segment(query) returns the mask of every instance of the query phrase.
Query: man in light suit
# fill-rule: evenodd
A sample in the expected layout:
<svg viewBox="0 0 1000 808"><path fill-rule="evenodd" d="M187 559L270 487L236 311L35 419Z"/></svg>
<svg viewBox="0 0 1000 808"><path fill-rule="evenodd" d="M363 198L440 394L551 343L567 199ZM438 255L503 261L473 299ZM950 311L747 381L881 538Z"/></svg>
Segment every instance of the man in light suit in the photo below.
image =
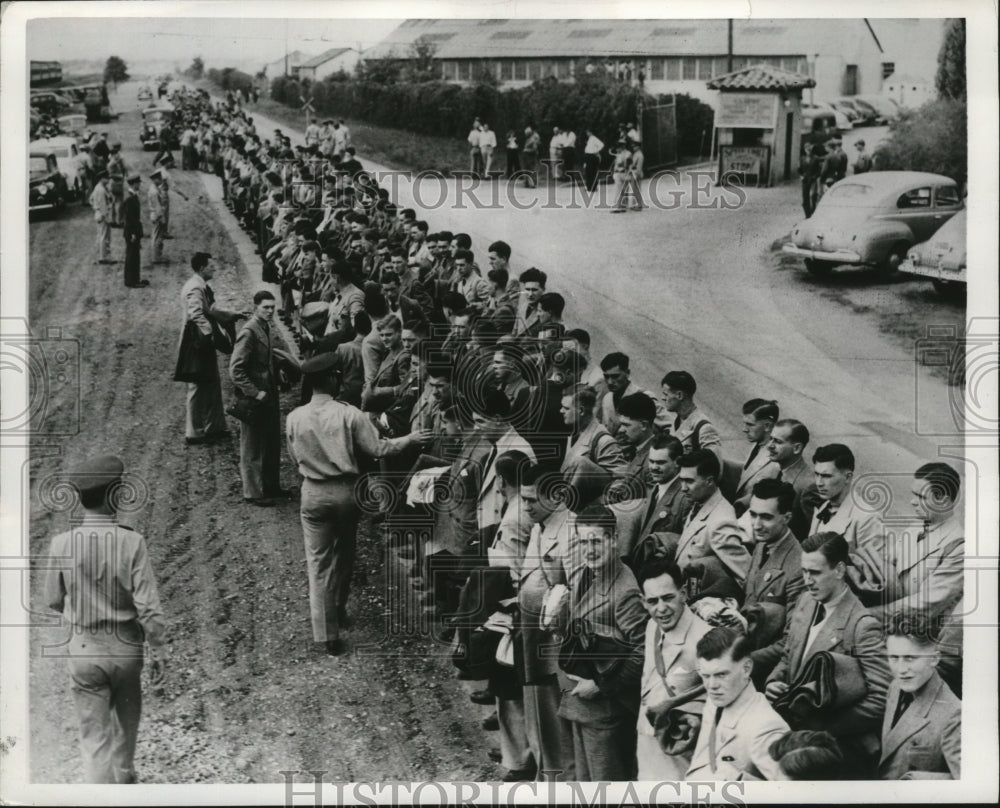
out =
<svg viewBox="0 0 1000 808"><path fill-rule="evenodd" d="M332 284L333 298L330 302L328 311L327 324L323 334L328 335L342 330L344 342L351 338L348 333L355 315L365 309L365 299L364 292L354 284L354 275L352 265L345 262L335 262L330 264L330 277Z"/></svg>
<svg viewBox="0 0 1000 808"><path fill-rule="evenodd" d="M705 634L698 642L696 648L698 671L707 691L698 740L684 780L736 780L753 779L782 780L786 779L769 751L772 744L788 731L788 725L772 708L765 697L754 688L751 679L750 642L732 629L717 627Z"/></svg>
<svg viewBox="0 0 1000 808"><path fill-rule="evenodd" d="M585 621L588 633L599 640L611 641L607 648L601 648L587 664L587 673L559 671L562 693L558 714L572 723L576 779L580 781L627 781L635 778L636 721L643 661L643 646L647 617L634 575L622 562L616 551L614 515L603 505L594 504L577 515L572 536L568 576L570 591L569 619Z"/></svg>
<svg viewBox="0 0 1000 808"><path fill-rule="evenodd" d="M612 507L619 519L619 553L634 570L638 565L634 553L639 542L654 533L670 533L679 535L683 529L684 521L691 504L683 490L679 476L678 461L683 453L683 445L675 438L668 435L660 435L653 439L647 458L647 475L649 494L645 499L624 501Z"/></svg>
<svg viewBox="0 0 1000 808"><path fill-rule="evenodd" d="M792 531L800 541L807 537L813 508L802 501L808 491L815 491L814 471L811 464L805 459L804 451L810 440L809 430L800 421L793 419L782 419L776 423L771 431L767 446L768 455L779 467L776 479L792 484L797 498L795 509L790 526Z"/></svg>
<svg viewBox="0 0 1000 808"><path fill-rule="evenodd" d="M240 464L244 502L260 506L273 505L272 497L289 497L290 492L280 487L280 455L281 441L278 391L279 371L282 366L297 369L297 363L273 321L276 305L274 295L263 289L254 295L254 314L242 327L237 337L229 367L231 378L238 391L243 395L261 402L263 413L257 423L241 423Z"/></svg>
<svg viewBox="0 0 1000 808"><path fill-rule="evenodd" d="M111 259L111 229L113 218L113 210L114 200L109 184L109 174L105 171L97 172L95 184L88 201L93 210L94 218L98 226L98 259L96 263L101 264L112 264L116 262Z"/></svg>
<svg viewBox="0 0 1000 808"><path fill-rule="evenodd" d="M518 303L512 335L518 337L531 328L538 322L540 312L538 302L545 290L547 279L547 274L539 269L531 267L520 274L519 279L521 296Z"/></svg>
<svg viewBox="0 0 1000 808"><path fill-rule="evenodd" d="M152 227L152 244L151 263L170 263L163 258L163 242L166 232L166 213L164 201L167 193L164 187L164 182L162 172L158 169L150 174L150 178L153 182L147 192L147 200L150 220Z"/></svg>
<svg viewBox="0 0 1000 808"><path fill-rule="evenodd" d="M191 259L192 275L184 285L181 294L184 314L179 353L183 355L190 346L186 343L194 335L188 332L187 322L194 322L200 335L200 348L207 360L204 364L205 380L187 383L187 395L185 441L187 445L202 444L225 438L230 434L227 428L215 347L213 343L213 322L234 322L245 315L225 311L214 307L214 294L208 283L215 275L215 267L208 252L196 252Z"/></svg>
<svg viewBox="0 0 1000 808"><path fill-rule="evenodd" d="M675 564L667 558L652 558L638 572L638 583L642 590L644 605L651 619L647 623L645 637L645 654L640 691L640 705L637 730L637 780L674 781L683 779L691 760L690 752L670 756L662 749L647 715L648 710L691 690L701 684L697 666L696 644L712 628L687 606L683 575ZM705 700L703 694L677 707L700 721Z"/></svg>
<svg viewBox="0 0 1000 808"><path fill-rule="evenodd" d="M850 449L841 443L818 447L813 457L814 473L818 505L814 511L809 531L810 536L820 532L832 532L844 536L850 549L852 568L850 572L855 587L873 599L878 598L884 588L887 570L884 526L880 514L861 507L853 489L855 458Z"/></svg>
<svg viewBox="0 0 1000 808"><path fill-rule="evenodd" d="M563 559L568 559L572 516L564 504L553 497L552 490L560 484L560 475L535 465L522 476L520 492L521 500L534 524L528 546L521 563L518 588L524 681L523 695L527 739L536 764L538 781L551 778L575 781L572 729L568 721L559 717L560 687L557 679L558 661L558 645L551 631L540 624L542 606L552 587L567 583Z"/></svg>
<svg viewBox="0 0 1000 808"><path fill-rule="evenodd" d="M961 703L943 681L937 671L939 655L933 621L921 614L897 613L889 622L886 639L888 662L893 678L887 693L878 776L886 780L961 780Z"/></svg>
<svg viewBox="0 0 1000 808"><path fill-rule="evenodd" d="M675 415L670 427L670 433L679 439L684 445L686 453L709 448L719 460L720 476L723 462L721 441L717 429L698 407L694 400L697 387L696 381L690 373L684 370L667 372L661 381L662 401L666 411Z"/></svg>
<svg viewBox="0 0 1000 808"><path fill-rule="evenodd" d="M746 579L750 563L750 555L745 545L749 540L738 525L732 507L722 496L717 483L720 472L720 461L710 449L705 448L682 456L679 461L679 475L682 489L693 504L679 539L676 554L677 565L684 571L692 562L704 557L714 555L722 562L738 585L742 586Z"/></svg>
<svg viewBox="0 0 1000 808"><path fill-rule="evenodd" d="M753 487L748 512L755 542L745 586L744 609L760 604L771 604L781 607L782 618L792 609L805 587L801 570L801 546L789 528L795 497L791 484L765 478ZM781 644L784 622L783 618L774 637L759 637L752 655L754 663L753 677L755 682L763 683L781 657Z"/></svg>
<svg viewBox="0 0 1000 808"><path fill-rule="evenodd" d="M501 390L488 388L480 401L471 401L473 429L479 437L491 445L490 452L484 462L476 509L478 528L482 531L500 523L504 502L499 479L496 472L496 460L503 453L516 450L527 456L531 463L536 462L532 447L510 424L510 402Z"/></svg>
<svg viewBox="0 0 1000 808"><path fill-rule="evenodd" d="M917 515L923 522L923 529L914 536L911 531L898 531L887 550L887 577L883 603L871 609L877 615L889 615L909 611L922 611L932 618L946 613L962 597L964 564L964 527L956 508L960 487L960 475L950 466L940 461L922 465L914 474L911 503Z"/></svg>
<svg viewBox="0 0 1000 808"><path fill-rule="evenodd" d="M841 708L822 727L837 737L847 758L858 767L858 778L870 776L877 758L879 733L890 675L885 658L885 645L880 621L866 609L850 589L846 578L850 550L843 535L826 532L810 536L802 545L802 571L806 590L800 597L788 620L781 651L781 658L767 680L765 693L772 702L786 693L812 655L822 650L857 658L867 691L856 703Z"/></svg>
<svg viewBox="0 0 1000 808"><path fill-rule="evenodd" d="M770 440L770 435L780 413L776 401L766 401L762 399L752 399L743 405L743 432L751 446L750 452L742 466L733 501L734 510L738 518L745 512L749 504L752 490L755 483L761 480L776 477L781 469L771 458L766 448Z"/></svg>

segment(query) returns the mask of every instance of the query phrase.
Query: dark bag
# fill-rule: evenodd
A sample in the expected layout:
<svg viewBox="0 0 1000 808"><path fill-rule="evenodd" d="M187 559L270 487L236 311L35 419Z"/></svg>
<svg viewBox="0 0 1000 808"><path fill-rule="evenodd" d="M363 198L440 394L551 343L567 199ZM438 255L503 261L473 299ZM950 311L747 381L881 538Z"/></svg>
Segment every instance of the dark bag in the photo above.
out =
<svg viewBox="0 0 1000 808"><path fill-rule="evenodd" d="M212 376L209 364L216 361L212 339L203 334L195 322L188 320L185 326L174 374L174 382L200 383L209 380Z"/></svg>
<svg viewBox="0 0 1000 808"><path fill-rule="evenodd" d="M212 329L212 342L214 349L226 355L231 355L233 351L236 339L236 327L234 321L221 323L214 319L211 321Z"/></svg>
<svg viewBox="0 0 1000 808"><path fill-rule="evenodd" d="M584 618L574 618L569 624L559 651L559 666L565 673L596 681L613 674L624 661L635 652L631 646L622 643L613 638L600 636L593 633L589 622Z"/></svg>
<svg viewBox="0 0 1000 808"><path fill-rule="evenodd" d="M266 409L267 405L257 399L242 395L238 395L232 404L226 408L226 413L231 416L249 425L255 425L262 422Z"/></svg>
<svg viewBox="0 0 1000 808"><path fill-rule="evenodd" d="M832 717L836 711L856 703L867 695L868 687L857 657L822 651L812 655L803 667L795 681L791 683L787 692L774 701L774 709L783 717L798 725L812 719Z"/></svg>

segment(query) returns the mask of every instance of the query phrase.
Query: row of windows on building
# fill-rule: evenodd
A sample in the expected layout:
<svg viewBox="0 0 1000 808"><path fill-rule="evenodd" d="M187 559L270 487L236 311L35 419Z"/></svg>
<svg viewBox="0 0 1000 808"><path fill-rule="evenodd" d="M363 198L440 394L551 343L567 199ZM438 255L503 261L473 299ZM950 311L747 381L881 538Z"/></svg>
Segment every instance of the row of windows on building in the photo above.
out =
<svg viewBox="0 0 1000 808"><path fill-rule="evenodd" d="M442 60L442 78L447 81L474 81L486 70L501 81L532 81L550 77L562 80L570 79L576 75L602 70L621 76L635 68L644 70L646 78L653 81L708 80L730 72L728 57L676 56L645 58L630 60L559 59ZM737 71L754 64L765 64L795 73L808 74L808 64L805 56L773 56L769 57L733 56L731 71Z"/></svg>

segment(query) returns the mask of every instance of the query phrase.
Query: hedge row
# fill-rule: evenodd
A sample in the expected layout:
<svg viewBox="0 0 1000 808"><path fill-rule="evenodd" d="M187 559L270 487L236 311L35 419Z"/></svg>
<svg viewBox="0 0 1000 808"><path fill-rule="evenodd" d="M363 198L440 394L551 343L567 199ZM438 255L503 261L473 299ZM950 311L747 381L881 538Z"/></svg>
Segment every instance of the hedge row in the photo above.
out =
<svg viewBox="0 0 1000 808"><path fill-rule="evenodd" d="M294 78L278 77L271 82L271 95L274 100L296 108L301 106L301 97L310 95L318 117L339 116L423 134L462 139L467 136L472 120L477 117L497 132L498 147L503 150L505 134L510 128L519 133L519 142L523 142L523 129L530 125L538 131L546 142L554 127L570 128L580 137L588 127L609 146L617 136L619 122L636 121L638 91L607 76L596 74L582 76L572 83L562 83L552 78L537 81L527 87L504 91L489 85L461 86L440 81L387 84L337 77L310 84L307 79L302 85ZM706 128L705 148L709 146L713 117L711 106L681 94L677 99L677 124L680 155L699 155ZM647 95L646 104L657 103L657 99Z"/></svg>
<svg viewBox="0 0 1000 808"><path fill-rule="evenodd" d="M246 73L230 67L220 70L213 68L207 71L207 78L222 89L227 90L239 91L246 90L248 93L252 91L255 83L253 77Z"/></svg>

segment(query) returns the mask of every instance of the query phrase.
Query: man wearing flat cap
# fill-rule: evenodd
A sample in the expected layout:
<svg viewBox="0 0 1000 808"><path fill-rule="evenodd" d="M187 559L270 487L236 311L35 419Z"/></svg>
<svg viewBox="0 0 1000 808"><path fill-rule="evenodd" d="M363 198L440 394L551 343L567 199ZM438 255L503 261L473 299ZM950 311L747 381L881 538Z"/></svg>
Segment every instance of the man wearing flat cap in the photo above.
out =
<svg viewBox="0 0 1000 808"><path fill-rule="evenodd" d="M123 463L119 458L109 455L90 459L71 471L70 479L79 494L84 516L69 530L52 539L45 589L46 604L61 614L72 630L62 653L67 658L87 783L135 784L134 756L141 714L141 683L144 643L148 645L153 686L163 683L165 659L165 625L155 579L143 536L116 521L116 506L122 492Z"/></svg>
<svg viewBox="0 0 1000 808"><path fill-rule="evenodd" d="M141 182L141 178L137 173L128 177L126 198L123 204L124 218L123 232L125 241L124 283L127 288L141 288L149 285L149 281L140 278L140 247L141 239L144 235L142 226L138 193Z"/></svg>
<svg viewBox="0 0 1000 808"><path fill-rule="evenodd" d="M228 353L235 339L235 322L246 315L216 308L214 292L208 283L214 276L215 270L211 255L205 252L196 252L191 259L192 274L181 290L184 319L174 380L187 382L186 432L185 441L188 445L209 443L228 437L216 353L216 337L230 339Z"/></svg>
<svg viewBox="0 0 1000 808"><path fill-rule="evenodd" d="M346 648L339 632L350 624L346 609L355 555L356 532L360 511L357 502L361 457L379 458L401 452L410 446L429 442L433 436L429 431L416 431L402 438L381 439L372 421L357 408L337 399L340 385L339 358L332 352L311 357L300 367L314 389L310 402L292 411L285 422L289 454L303 479L300 510L308 572L310 609L314 646L330 655L341 655Z"/></svg>
<svg viewBox="0 0 1000 808"><path fill-rule="evenodd" d="M99 171L96 176L97 181L90 195L89 203L93 210L95 220L98 226L98 264L111 264L115 263L111 258L111 225L113 217L113 198L109 188L109 174L105 171Z"/></svg>

